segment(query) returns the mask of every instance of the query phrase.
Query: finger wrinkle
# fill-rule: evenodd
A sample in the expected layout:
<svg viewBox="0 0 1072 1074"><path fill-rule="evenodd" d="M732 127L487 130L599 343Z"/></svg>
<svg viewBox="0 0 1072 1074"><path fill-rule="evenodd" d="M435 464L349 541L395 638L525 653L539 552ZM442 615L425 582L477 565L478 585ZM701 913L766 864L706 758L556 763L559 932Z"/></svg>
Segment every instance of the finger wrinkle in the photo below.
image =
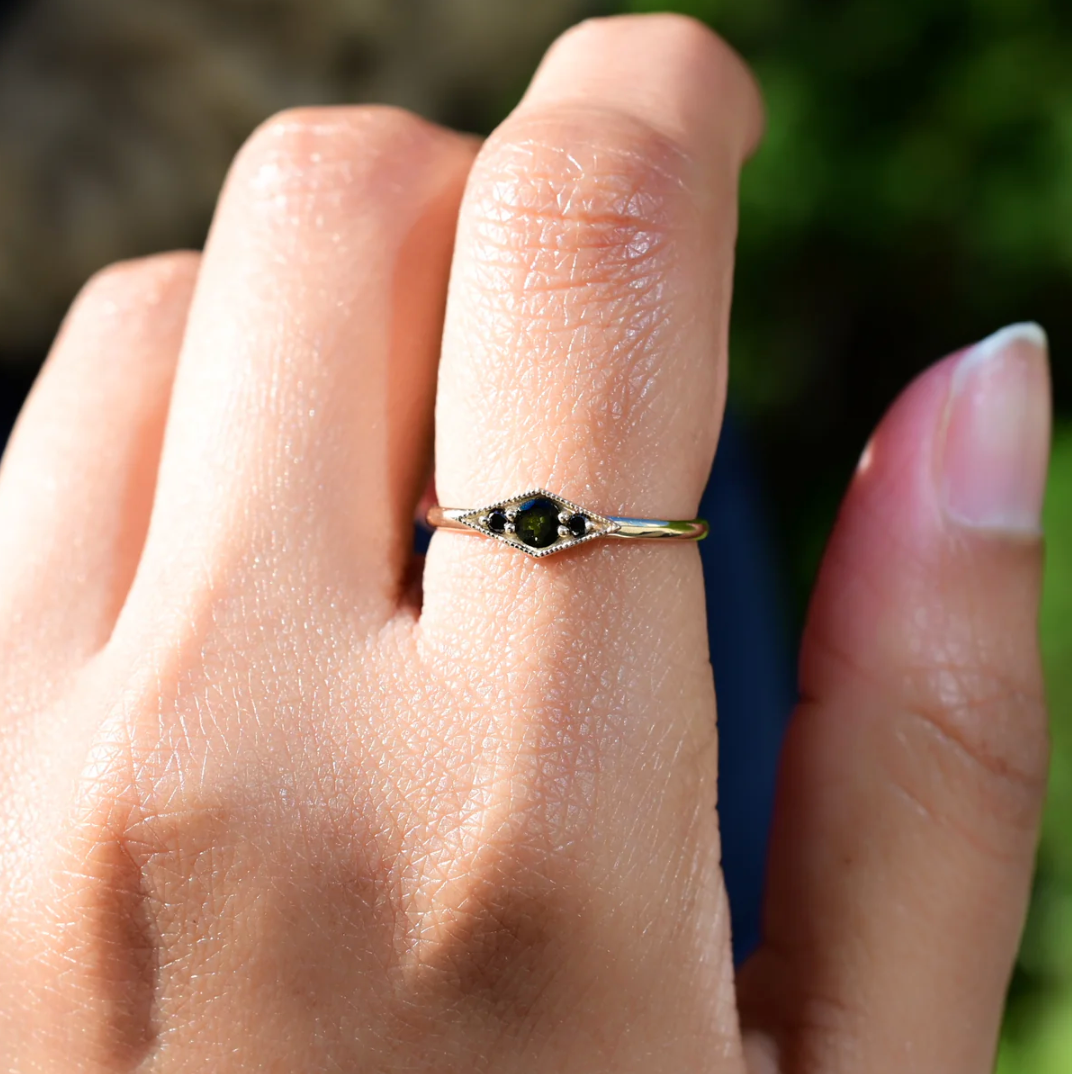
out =
<svg viewBox="0 0 1072 1074"><path fill-rule="evenodd" d="M1004 813L1023 814L1033 814L1044 796L1049 754L1044 738L1024 731L1037 725L1044 706L1040 696L1024 692L989 670L931 663L916 672L920 682L907 684L909 704L904 711L907 717L920 720L969 761Z"/></svg>
<svg viewBox="0 0 1072 1074"><path fill-rule="evenodd" d="M633 131L598 133L575 123L568 127L543 125L539 135L510 138L501 133L484 148L471 180L465 232L477 246L474 254L484 265L532 270L543 265L555 268L555 257L575 258L587 250L602 256L611 267L630 269L637 262L666 251L666 240L690 218L694 197L684 177L690 166L658 138Z"/></svg>
<svg viewBox="0 0 1072 1074"><path fill-rule="evenodd" d="M826 710L809 700L804 709L843 726L833 734L840 740L856 732L845 724L863 723L865 739L875 745L876 757L889 784L924 813L993 858L1013 857L1032 843L1023 839L1033 831L1045 793L1048 762L1047 740L1033 731L1044 711L1041 698L1026 693L993 672L949 662L939 654L924 663L903 667L896 680L862 664L826 636L810 640L814 655L825 662L832 681L840 679L838 700ZM878 707L866 700L875 696L888 699Z"/></svg>
<svg viewBox="0 0 1072 1074"><path fill-rule="evenodd" d="M699 212L663 145L602 144L588 132L555 145L546 131L542 137L500 142L487 153L470 185L470 202L459 243L466 253L456 267L457 282L467 296L460 318L469 348L468 375L487 406L509 414L523 400L527 408L538 407L564 431L555 448L555 470L575 453L568 432L574 428L577 451L589 442L593 430L610 442L634 433L642 408L663 394L661 383L674 375L674 343L688 319L678 315L679 306L692 296L679 266L688 261Z"/></svg>

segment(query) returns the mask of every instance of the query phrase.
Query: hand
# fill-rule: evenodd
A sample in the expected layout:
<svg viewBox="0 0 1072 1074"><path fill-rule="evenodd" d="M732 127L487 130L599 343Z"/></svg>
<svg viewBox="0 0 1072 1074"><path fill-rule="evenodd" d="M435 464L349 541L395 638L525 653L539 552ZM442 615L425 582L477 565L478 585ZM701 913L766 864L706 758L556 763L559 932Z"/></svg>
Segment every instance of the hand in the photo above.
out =
<svg viewBox="0 0 1072 1074"><path fill-rule="evenodd" d="M696 23L666 16L588 22L554 46L520 106L483 147L392 109L354 108L284 113L252 137L229 177L206 250L116 266L92 281L76 303L21 420L0 475L0 787L0 1067L11 1072L339 1071L786 1074L981 1074L988 1070L1027 895L1046 766L1045 718L1035 636L1040 560L1038 525L1048 442L1047 365L1039 333L1022 328L928 370L881 424L848 494L815 594L801 662L802 704L788 736L772 856L765 944L734 986L715 806L715 696L708 663L699 559L693 547L602 541L543 562L489 540L437 533L422 569L410 562L411 518L427 476L435 403L435 480L443 504L476 505L540 484L605 513L691 518L710 468L723 407L737 172L761 133L759 95L738 58Z"/></svg>

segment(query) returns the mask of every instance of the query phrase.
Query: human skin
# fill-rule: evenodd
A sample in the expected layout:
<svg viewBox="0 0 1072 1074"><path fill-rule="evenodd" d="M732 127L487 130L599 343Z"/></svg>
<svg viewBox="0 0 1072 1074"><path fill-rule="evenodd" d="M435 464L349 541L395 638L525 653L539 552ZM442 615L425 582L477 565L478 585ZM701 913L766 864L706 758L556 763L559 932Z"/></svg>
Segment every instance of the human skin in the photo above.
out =
<svg viewBox="0 0 1072 1074"><path fill-rule="evenodd" d="M682 17L645 16L586 22L554 45L522 103L483 146L396 110L366 107L289 112L265 124L237 157L203 255L173 254L110 268L78 298L21 418L0 471L0 1065L13 1074L341 1071L782 1074L983 1074L991 1069L1003 998L1023 922L1046 772L1046 719L1035 634L1050 401L1044 337L1026 325L934 365L904 392L877 430L849 489L816 586L801 656L801 697L783 757L762 948L734 979L716 810L716 718L699 558L692 545L600 541L539 561L490 540L437 532L425 563L411 558L412 519L432 462L441 503L475 507L539 484L602 513L692 518L715 450L724 401L738 170L761 136L761 101L743 63L710 32Z"/></svg>

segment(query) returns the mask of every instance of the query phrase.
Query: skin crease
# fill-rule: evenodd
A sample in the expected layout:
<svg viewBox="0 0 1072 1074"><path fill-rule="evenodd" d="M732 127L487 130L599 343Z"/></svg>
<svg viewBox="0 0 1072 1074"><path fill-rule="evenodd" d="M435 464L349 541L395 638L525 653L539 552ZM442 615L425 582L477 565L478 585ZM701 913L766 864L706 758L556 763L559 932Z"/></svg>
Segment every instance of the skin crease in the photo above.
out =
<svg viewBox="0 0 1072 1074"><path fill-rule="evenodd" d="M802 658L802 702L785 753L764 947L735 983L718 852L715 712L697 550L609 541L536 562L491 541L436 535L416 592L408 546L435 429L435 484L444 505L480 505L540 483L603 512L692 517L715 450L724 398L737 172L761 133L759 94L740 60L707 30L682 17L654 16L586 22L555 44L518 109L483 147L392 109L365 108L287 112L254 134L230 174L204 256L172 255L113 269L87 286L61 335L0 468L0 1069L22 1072L475 1071L983 1074L988 1068L1025 905L1045 773L1045 716L1034 631L1040 561L1038 537L949 522L933 493L955 356L925 373L888 414L847 497L816 592ZM1043 355L1024 350L1035 409L1049 406Z"/></svg>

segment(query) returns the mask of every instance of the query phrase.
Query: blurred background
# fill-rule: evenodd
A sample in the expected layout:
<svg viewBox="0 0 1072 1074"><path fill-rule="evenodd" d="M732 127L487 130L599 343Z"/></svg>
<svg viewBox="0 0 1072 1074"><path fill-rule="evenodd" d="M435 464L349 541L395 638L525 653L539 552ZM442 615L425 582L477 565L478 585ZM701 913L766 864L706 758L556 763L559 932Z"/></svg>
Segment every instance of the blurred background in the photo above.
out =
<svg viewBox="0 0 1072 1074"><path fill-rule="evenodd" d="M684 0L655 5L635 0L0 0L0 444L76 289L92 271L115 259L202 242L225 167L247 133L271 112L293 104L385 100L468 130L489 131L517 99L546 44L564 27L586 15L628 10L681 10L707 21L740 50L757 71L770 108L767 141L744 175L730 395L766 503L789 621L797 627L834 510L870 430L898 391L926 364L1015 320L1038 319L1051 333L1058 421L1047 513L1048 557L1043 633L1056 750L1032 913L1013 985L1003 1038L1000 1074L1068 1074L1072 1069L1072 357L1072 6L1060 0Z"/></svg>

